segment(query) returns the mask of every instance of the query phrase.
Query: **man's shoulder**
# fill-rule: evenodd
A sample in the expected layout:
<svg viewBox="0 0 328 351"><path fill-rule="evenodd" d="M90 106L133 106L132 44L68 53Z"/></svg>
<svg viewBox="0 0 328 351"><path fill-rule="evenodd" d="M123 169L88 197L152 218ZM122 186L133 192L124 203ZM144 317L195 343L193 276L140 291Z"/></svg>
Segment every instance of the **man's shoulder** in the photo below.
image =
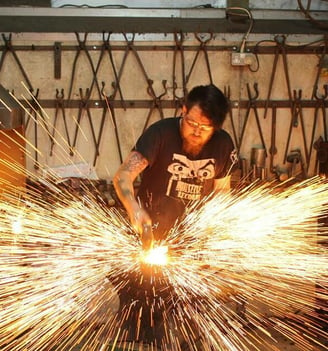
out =
<svg viewBox="0 0 328 351"><path fill-rule="evenodd" d="M219 148L223 150L231 149L231 150L235 148L233 140L231 136L228 132L223 129L218 130L220 131L215 132L215 133L210 142L211 142L211 144L214 149Z"/></svg>
<svg viewBox="0 0 328 351"><path fill-rule="evenodd" d="M230 140L232 139L229 133L223 129L219 129L221 130L215 132L214 135L215 138L219 140Z"/></svg>
<svg viewBox="0 0 328 351"><path fill-rule="evenodd" d="M179 118L177 117L169 117L158 120L151 125L153 126L169 126L176 125L178 122Z"/></svg>
<svg viewBox="0 0 328 351"><path fill-rule="evenodd" d="M169 118L164 118L157 121L150 125L148 129L148 132L156 132L154 133L162 132L166 132L164 131L170 132L175 131L179 124L178 123L179 119L175 117L167 117Z"/></svg>

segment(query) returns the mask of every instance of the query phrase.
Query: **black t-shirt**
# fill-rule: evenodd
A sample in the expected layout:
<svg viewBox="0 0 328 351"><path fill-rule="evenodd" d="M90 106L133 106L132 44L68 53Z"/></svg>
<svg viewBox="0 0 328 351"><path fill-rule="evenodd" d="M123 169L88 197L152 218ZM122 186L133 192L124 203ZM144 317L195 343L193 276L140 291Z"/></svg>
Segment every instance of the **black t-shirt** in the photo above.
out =
<svg viewBox="0 0 328 351"><path fill-rule="evenodd" d="M186 205L191 202L199 200L210 194L213 189L214 179L222 178L227 175L232 163L231 156L234 146L230 135L222 129L215 132L196 159L189 156L182 150L182 140L180 132L180 118L166 118L151 125L138 140L134 149L142 154L148 160L149 165L142 174L140 187L137 195L152 218L154 224L157 225L161 236L173 226L176 219L183 215Z"/></svg>

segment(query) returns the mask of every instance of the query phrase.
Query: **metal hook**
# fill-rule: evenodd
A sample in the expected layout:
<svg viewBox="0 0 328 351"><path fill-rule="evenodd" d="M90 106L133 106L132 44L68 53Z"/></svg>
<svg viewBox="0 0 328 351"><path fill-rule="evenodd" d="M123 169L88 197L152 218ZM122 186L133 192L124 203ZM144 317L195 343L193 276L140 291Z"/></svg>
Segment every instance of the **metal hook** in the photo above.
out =
<svg viewBox="0 0 328 351"><path fill-rule="evenodd" d="M213 33L211 32L209 33L207 33L203 34L203 38L202 39L202 34L196 33L195 34L196 39L200 42L202 46L206 45L211 39L212 41L213 36Z"/></svg>
<svg viewBox="0 0 328 351"><path fill-rule="evenodd" d="M319 97L317 93L318 93L318 88L317 86L314 94L314 97L318 100L325 100L328 96L328 84L324 84L323 86L325 94L320 97Z"/></svg>
<svg viewBox="0 0 328 351"><path fill-rule="evenodd" d="M59 93L59 89L56 89L56 99L59 100L63 100L64 98L64 90L63 87Z"/></svg>
<svg viewBox="0 0 328 351"><path fill-rule="evenodd" d="M253 85L254 90L255 92L255 94L252 98L252 95L249 84L247 82L247 89L249 100L253 102L254 101L258 98L259 94L258 87L258 83L255 82Z"/></svg>

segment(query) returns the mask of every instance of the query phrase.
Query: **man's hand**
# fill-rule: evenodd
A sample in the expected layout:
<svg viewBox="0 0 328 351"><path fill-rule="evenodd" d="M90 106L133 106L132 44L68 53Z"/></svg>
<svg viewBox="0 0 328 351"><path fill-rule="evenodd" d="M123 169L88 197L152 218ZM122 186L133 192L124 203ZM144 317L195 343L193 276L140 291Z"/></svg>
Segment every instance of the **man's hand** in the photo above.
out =
<svg viewBox="0 0 328 351"><path fill-rule="evenodd" d="M130 214L130 220L132 225L136 231L140 234L143 248L144 250L148 250L152 248L153 246L153 239L152 224L151 219L148 214L145 210L139 207L136 211Z"/></svg>
<svg viewBox="0 0 328 351"><path fill-rule="evenodd" d="M149 250L153 248L153 242L154 238L153 237L153 233L151 225L144 225L143 227L143 231L141 235L142 246L143 250Z"/></svg>

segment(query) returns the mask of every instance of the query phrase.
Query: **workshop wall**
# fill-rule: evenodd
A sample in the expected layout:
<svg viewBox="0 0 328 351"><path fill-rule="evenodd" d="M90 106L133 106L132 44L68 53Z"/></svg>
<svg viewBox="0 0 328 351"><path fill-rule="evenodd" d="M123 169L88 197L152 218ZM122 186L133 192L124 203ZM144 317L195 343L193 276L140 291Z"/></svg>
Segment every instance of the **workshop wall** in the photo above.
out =
<svg viewBox="0 0 328 351"><path fill-rule="evenodd" d="M179 115L184 94L195 85L213 83L229 94L232 110L224 126L233 138L241 160L239 173L235 177L250 180L255 177L266 179L285 178L291 175L297 175L304 178L318 173L317 154L314 143L320 139L327 141L327 130L325 113L327 92L324 86L328 83L327 66L323 37L268 36L252 35L246 46L256 52L244 66L232 65L232 48L240 46L242 35L236 35L235 40L219 34L199 33L168 34L163 36L120 34L113 35L91 34L49 34L4 34L2 38L8 42L3 46L0 76L0 83L15 94L27 109L24 126L27 140L26 166L29 173L44 172L45 168L85 163L93 167L98 177L110 182L116 170L143 130L153 122L161 118ZM265 149L266 157L263 162L254 159L254 148ZM254 162L258 169L252 174ZM276 127L271 126L275 118Z"/></svg>

